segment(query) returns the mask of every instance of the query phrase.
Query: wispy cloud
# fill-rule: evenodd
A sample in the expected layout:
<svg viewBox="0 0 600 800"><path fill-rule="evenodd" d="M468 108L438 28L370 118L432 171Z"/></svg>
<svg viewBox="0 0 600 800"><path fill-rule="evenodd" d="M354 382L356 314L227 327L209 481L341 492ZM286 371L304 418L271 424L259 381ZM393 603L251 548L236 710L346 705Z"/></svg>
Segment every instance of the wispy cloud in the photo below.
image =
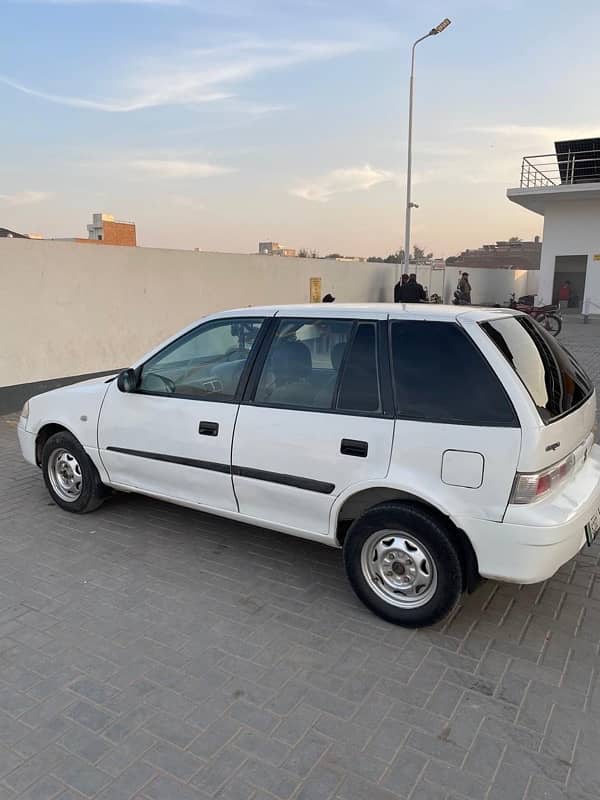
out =
<svg viewBox="0 0 600 800"><path fill-rule="evenodd" d="M25 190L12 194L0 194L0 203L13 207L18 206L29 205L39 203L51 197L54 194L50 192Z"/></svg>
<svg viewBox="0 0 600 800"><path fill-rule="evenodd" d="M215 47L200 48L177 54L169 54L169 58L146 58L137 63L123 83L117 96L91 98L68 94L60 94L31 86L7 76L0 76L0 82L20 92L54 103L77 108L109 112L128 112L171 105L186 105L193 106L236 98L235 86L265 73L286 69L303 64L340 57L371 48L367 37L355 40L326 40L286 42L282 44L270 41L242 40ZM257 106L248 103L248 113L256 113ZM238 111L244 112L244 104L239 104Z"/></svg>
<svg viewBox="0 0 600 800"><path fill-rule="evenodd" d="M336 169L314 179L301 183L290 189L291 194L310 201L325 203L333 196L337 194L367 190L378 184L394 180L396 176L392 171L372 168L368 163L362 166Z"/></svg>
<svg viewBox="0 0 600 800"><path fill-rule="evenodd" d="M594 125L583 127L551 126L545 126L522 124L499 124L484 126L476 126L465 129L475 133L488 134L510 139L517 139L525 142L534 140L543 140L551 146L555 140L584 138L597 136L598 125Z"/></svg>
<svg viewBox="0 0 600 800"><path fill-rule="evenodd" d="M36 97L50 102L72 107L107 112L128 112L140 110L150 107L164 104L157 95L153 98L146 94L134 96L121 100L97 100L53 94L28 87L4 76L0 75L0 82L28 95ZM231 95L215 92L203 94L198 93L194 102L198 104L227 99Z"/></svg>
<svg viewBox="0 0 600 800"><path fill-rule="evenodd" d="M164 159L136 159L127 163L132 168L154 174L159 177L172 178L211 177L236 172L236 169L228 166L214 164L206 162Z"/></svg>

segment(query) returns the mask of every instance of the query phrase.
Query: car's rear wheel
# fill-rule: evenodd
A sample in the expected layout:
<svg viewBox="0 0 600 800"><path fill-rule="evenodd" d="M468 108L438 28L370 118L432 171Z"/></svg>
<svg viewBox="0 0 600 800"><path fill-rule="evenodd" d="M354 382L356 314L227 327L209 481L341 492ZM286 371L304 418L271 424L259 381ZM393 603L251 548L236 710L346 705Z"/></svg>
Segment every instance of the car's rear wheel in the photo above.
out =
<svg viewBox="0 0 600 800"><path fill-rule="evenodd" d="M107 488L102 484L97 469L77 439L65 430L50 436L42 449L42 467L45 483L52 498L61 508L74 513L85 513L93 510L101 505L108 492Z"/></svg>
<svg viewBox="0 0 600 800"><path fill-rule="evenodd" d="M433 515L415 505L390 503L372 508L355 521L350 528L344 542L344 559L349 580L358 597L373 611L387 621L408 627L421 627L433 624L448 615L456 605L462 592L463 580L461 563L458 552L443 524Z"/></svg>

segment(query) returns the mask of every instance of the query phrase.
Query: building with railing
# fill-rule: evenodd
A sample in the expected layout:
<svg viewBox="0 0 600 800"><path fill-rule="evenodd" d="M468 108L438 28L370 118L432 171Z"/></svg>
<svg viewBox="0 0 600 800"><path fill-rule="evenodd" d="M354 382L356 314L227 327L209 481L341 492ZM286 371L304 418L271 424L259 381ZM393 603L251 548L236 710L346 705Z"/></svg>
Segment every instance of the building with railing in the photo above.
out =
<svg viewBox="0 0 600 800"><path fill-rule="evenodd" d="M584 315L600 314L600 138L556 142L554 153L524 157L522 161L519 186L507 190L508 199L525 208L544 217L544 227L538 293L538 303L557 302L560 288L569 285L570 307L582 311Z"/></svg>

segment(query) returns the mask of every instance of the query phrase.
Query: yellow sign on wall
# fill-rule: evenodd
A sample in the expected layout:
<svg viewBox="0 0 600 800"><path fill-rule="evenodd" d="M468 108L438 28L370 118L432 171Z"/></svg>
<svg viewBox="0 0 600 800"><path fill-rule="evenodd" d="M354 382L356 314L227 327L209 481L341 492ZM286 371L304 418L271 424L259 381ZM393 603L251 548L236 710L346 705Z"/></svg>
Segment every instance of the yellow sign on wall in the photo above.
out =
<svg viewBox="0 0 600 800"><path fill-rule="evenodd" d="M312 303L321 303L322 287L322 277L311 277L310 280L310 291L309 289L310 301Z"/></svg>
<svg viewBox="0 0 600 800"><path fill-rule="evenodd" d="M600 261L600 254L594 254L593 256L593 260L596 261Z"/></svg>

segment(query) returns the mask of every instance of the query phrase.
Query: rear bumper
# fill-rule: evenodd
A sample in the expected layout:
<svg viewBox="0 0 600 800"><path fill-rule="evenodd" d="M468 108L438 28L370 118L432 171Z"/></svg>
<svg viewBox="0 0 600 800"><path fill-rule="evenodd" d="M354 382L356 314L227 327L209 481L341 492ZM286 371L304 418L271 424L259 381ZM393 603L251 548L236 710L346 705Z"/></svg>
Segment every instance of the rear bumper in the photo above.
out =
<svg viewBox="0 0 600 800"><path fill-rule="evenodd" d="M20 446L24 459L28 462L37 466L36 461L35 445L36 439L35 435L25 429L25 422L22 417L19 421L17 428L17 433Z"/></svg>
<svg viewBox="0 0 600 800"><path fill-rule="evenodd" d="M594 515L600 514L600 446L595 445L583 466L575 476L550 498L529 505L509 506L503 522L496 522L465 517L460 518L456 521L469 537L477 555L479 571L483 577L524 584L541 582L552 577L560 567L576 555L586 543L585 527Z"/></svg>

